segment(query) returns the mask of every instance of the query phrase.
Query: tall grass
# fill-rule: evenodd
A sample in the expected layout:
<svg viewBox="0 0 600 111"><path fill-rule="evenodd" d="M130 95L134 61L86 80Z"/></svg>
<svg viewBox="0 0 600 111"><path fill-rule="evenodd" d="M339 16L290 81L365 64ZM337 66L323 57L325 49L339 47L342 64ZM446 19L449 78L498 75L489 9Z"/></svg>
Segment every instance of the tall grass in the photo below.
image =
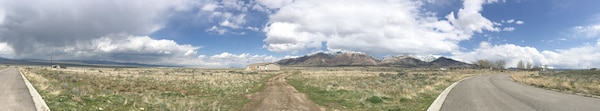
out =
<svg viewBox="0 0 600 111"><path fill-rule="evenodd" d="M408 69L368 67L346 67L342 68L294 68L294 70L298 70L302 72L288 77L288 82L298 90L303 93L307 94L308 97L316 103L329 109L352 110L426 110L435 98L448 86L454 82L467 77L485 73L493 73L488 71L467 70L445 71L418 69Z"/></svg>
<svg viewBox="0 0 600 111"><path fill-rule="evenodd" d="M540 72L523 72L512 74L511 77L516 81L521 83L538 87L543 88L569 93L574 93L586 96L600 96L600 71L584 70L576 70L572 71L556 71L548 72L550 71Z"/></svg>
<svg viewBox="0 0 600 111"><path fill-rule="evenodd" d="M248 72L232 69L200 69L166 68L73 68L56 70L38 67L25 67L20 69L38 90L49 106L51 110L122 110L239 110L249 101L245 96L259 90L264 82L268 77L272 76L277 72L244 74Z"/></svg>

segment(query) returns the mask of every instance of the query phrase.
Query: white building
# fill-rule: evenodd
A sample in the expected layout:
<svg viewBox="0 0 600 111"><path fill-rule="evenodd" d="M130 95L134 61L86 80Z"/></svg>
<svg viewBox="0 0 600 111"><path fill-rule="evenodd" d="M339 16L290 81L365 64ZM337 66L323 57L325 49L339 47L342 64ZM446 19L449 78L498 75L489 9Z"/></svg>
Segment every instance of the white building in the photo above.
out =
<svg viewBox="0 0 600 111"><path fill-rule="evenodd" d="M265 71L280 70L280 66L274 63L254 63L256 64L251 64L247 65L246 70L253 71Z"/></svg>

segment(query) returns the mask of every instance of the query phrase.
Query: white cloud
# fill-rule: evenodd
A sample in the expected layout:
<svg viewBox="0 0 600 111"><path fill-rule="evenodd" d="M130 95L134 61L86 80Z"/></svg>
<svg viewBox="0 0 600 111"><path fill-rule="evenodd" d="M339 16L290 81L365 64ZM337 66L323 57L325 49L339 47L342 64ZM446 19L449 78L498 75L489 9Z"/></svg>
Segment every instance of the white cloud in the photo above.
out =
<svg viewBox="0 0 600 111"><path fill-rule="evenodd" d="M271 9L275 9L283 7L285 5L293 2L293 0L256 0L257 3Z"/></svg>
<svg viewBox="0 0 600 111"><path fill-rule="evenodd" d="M496 45L492 45L487 42L481 42L479 47L471 52L457 53L453 54L453 58L456 58L469 61L475 61L480 59L497 60L506 60L507 67L515 67L518 61L523 60L524 62L528 62L534 64L539 65L548 63L544 56L540 54L540 53L536 48L530 47L525 47L519 46L512 44Z"/></svg>
<svg viewBox="0 0 600 111"><path fill-rule="evenodd" d="M281 59L281 58L268 55L252 55L248 53L236 54L229 53L227 52L223 52L223 53L207 57L204 55L198 58L202 61L201 62L193 66L210 67L244 67L248 64L256 63L269 62L274 62Z"/></svg>
<svg viewBox="0 0 600 111"><path fill-rule="evenodd" d="M214 3L208 3L204 4L204 6L200 9L203 11L214 11L217 7L218 9L218 5Z"/></svg>
<svg viewBox="0 0 600 111"><path fill-rule="evenodd" d="M3 42L4 43L0 43L0 56L10 56L14 55L14 51L12 49L7 43Z"/></svg>
<svg viewBox="0 0 600 111"><path fill-rule="evenodd" d="M33 52L21 55L21 57L30 58L39 58L39 56L49 56L51 55L58 59L80 59L105 60L123 62L131 62L151 64L180 65L186 65L191 64L189 59L194 59L196 56L196 50L200 48L199 46L194 46L187 44L179 44L172 40L161 39L159 40L146 36L135 36L124 34L112 34L87 42L80 42L76 44L62 47L55 47L39 48L40 52Z"/></svg>
<svg viewBox="0 0 600 111"><path fill-rule="evenodd" d="M253 9L253 7L256 3L252 1L247 2L236 0L223 0L221 1L210 1L206 2L204 6L203 5L201 9L200 16L204 16L208 15L209 22L214 22L219 24L204 30L210 32L216 32L222 35L227 33L236 34L245 34L245 32L231 32L235 29L247 29L244 27L251 27L247 25L247 21L246 17L249 11L247 10Z"/></svg>
<svg viewBox="0 0 600 111"><path fill-rule="evenodd" d="M507 23L512 23L516 21L514 19L510 19L505 22Z"/></svg>
<svg viewBox="0 0 600 111"><path fill-rule="evenodd" d="M600 24L594 24L596 25L582 26L577 26L573 28L575 38L576 37L593 38L597 38L600 37Z"/></svg>
<svg viewBox="0 0 600 111"><path fill-rule="evenodd" d="M252 27L248 26L250 27L246 27L246 29L254 31L259 31L260 29L256 27Z"/></svg>
<svg viewBox="0 0 600 111"><path fill-rule="evenodd" d="M513 23L519 25L524 24L524 21L512 19L508 19L510 20L502 20L502 23L506 23L511 24Z"/></svg>
<svg viewBox="0 0 600 111"><path fill-rule="evenodd" d="M470 61L475 61L480 59L497 60L506 60L507 64L507 67L516 67L517 62L520 60L531 63L535 65L548 65L553 67L562 68L583 68L600 67L600 42L595 45L586 45L567 49L563 49L554 51L550 51L546 50L540 52L536 48L532 47L524 46L518 46L513 44L493 45L487 42L482 42L479 47L470 52L464 52L454 53L452 58L455 58Z"/></svg>
<svg viewBox="0 0 600 111"><path fill-rule="evenodd" d="M600 67L600 42L598 42L594 45L585 45L577 47L567 49L552 51L543 51L542 54L544 54L548 60L550 64L553 64L558 67L571 68L591 68L596 67L596 68Z"/></svg>
<svg viewBox="0 0 600 111"><path fill-rule="evenodd" d="M216 32L220 35L222 35L226 33L227 31L228 33L228 30L224 28L221 28L216 26L212 26L211 28L204 30L207 32Z"/></svg>
<svg viewBox="0 0 600 111"><path fill-rule="evenodd" d="M505 27L501 30L504 31L514 31L516 29L513 27Z"/></svg>
<svg viewBox="0 0 600 111"><path fill-rule="evenodd" d="M71 0L29 0L25 1L17 0L5 0L0 2L0 9L4 12L3 23L0 27L0 42L7 42L14 51L17 56L31 52L39 52L39 49L47 47L65 47L75 45L82 42L89 42L106 35L120 33L125 33L133 35L148 35L162 28L164 25L167 13L165 12L186 10L189 8L187 5L189 1L181 0L164 1L162 0L111 0L93 1Z"/></svg>
<svg viewBox="0 0 600 111"><path fill-rule="evenodd" d="M521 20L517 21L514 23L520 25L525 23L523 22L525 21L519 21Z"/></svg>
<svg viewBox="0 0 600 111"><path fill-rule="evenodd" d="M405 53L420 54L433 54L451 52L459 49L458 42L469 39L475 33L486 31L501 31L492 22L481 15L482 5L489 2L478 0L468 0L464 1L464 8L461 8L456 15L453 13L448 14L445 20L440 19L431 12L424 12L421 9L421 2L408 0L387 1L383 0L371 0L367 1L361 0L340 1L334 0L307 0L303 1L293 1L282 6L273 14L269 16L269 22L263 30L268 37L263 40L267 43L265 46L268 50L276 52L291 52L293 53L309 49L320 49L324 42L327 49L334 50L348 50L364 52L375 54L401 54Z"/></svg>

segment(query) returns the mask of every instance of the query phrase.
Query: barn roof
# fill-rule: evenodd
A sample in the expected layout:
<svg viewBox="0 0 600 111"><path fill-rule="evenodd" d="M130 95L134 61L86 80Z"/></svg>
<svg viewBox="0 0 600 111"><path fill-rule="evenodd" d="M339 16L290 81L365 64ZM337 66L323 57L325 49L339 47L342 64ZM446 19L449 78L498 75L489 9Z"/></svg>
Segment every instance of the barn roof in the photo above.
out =
<svg viewBox="0 0 600 111"><path fill-rule="evenodd" d="M253 63L255 64L250 64L247 66L262 66L270 64L274 64L276 63ZM276 65L277 65L278 64L276 64Z"/></svg>

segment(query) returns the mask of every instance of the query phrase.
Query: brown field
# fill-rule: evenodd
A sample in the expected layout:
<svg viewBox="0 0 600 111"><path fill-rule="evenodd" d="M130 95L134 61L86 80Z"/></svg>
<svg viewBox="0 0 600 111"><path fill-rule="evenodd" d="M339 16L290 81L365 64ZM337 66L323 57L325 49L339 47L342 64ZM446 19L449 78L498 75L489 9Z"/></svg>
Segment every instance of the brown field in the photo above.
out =
<svg viewBox="0 0 600 111"><path fill-rule="evenodd" d="M248 95L261 91L266 80L279 74L288 73L293 73L286 78L288 83L296 88L299 92L304 93L313 101L319 105L329 110L425 110L438 95L448 86L454 82L467 77L483 74L500 73L486 70L451 70L445 71L422 69L405 69L385 67L327 67L323 68L285 67L280 71L272 72L247 72L240 69L210 69L188 68L106 68L72 67L65 69L51 69L47 67L33 66L23 66L19 68L38 90L48 105L53 110L212 110L240 110L249 100Z"/></svg>
<svg viewBox="0 0 600 111"><path fill-rule="evenodd" d="M383 67L337 67L335 68L289 68L295 74L287 78L289 83L301 92L307 94L310 99L329 110L422 110L426 110L436 97L448 86L454 82L470 76L485 74L499 73L485 70L461 70L443 71L423 69L406 69Z"/></svg>
<svg viewBox="0 0 600 111"><path fill-rule="evenodd" d="M264 80L276 74L276 72L247 73L239 69L203 69L181 68L80 68L70 67L67 69L53 69L31 66L19 68L38 90L48 105L52 110L156 110L239 110L248 100L245 95L253 93L259 90Z"/></svg>
<svg viewBox="0 0 600 111"><path fill-rule="evenodd" d="M575 70L573 71L547 71L537 72L539 71L531 72L520 72L512 74L511 77L517 82L538 87L567 93L572 93L581 95L586 96L600 96L600 71L582 70Z"/></svg>

